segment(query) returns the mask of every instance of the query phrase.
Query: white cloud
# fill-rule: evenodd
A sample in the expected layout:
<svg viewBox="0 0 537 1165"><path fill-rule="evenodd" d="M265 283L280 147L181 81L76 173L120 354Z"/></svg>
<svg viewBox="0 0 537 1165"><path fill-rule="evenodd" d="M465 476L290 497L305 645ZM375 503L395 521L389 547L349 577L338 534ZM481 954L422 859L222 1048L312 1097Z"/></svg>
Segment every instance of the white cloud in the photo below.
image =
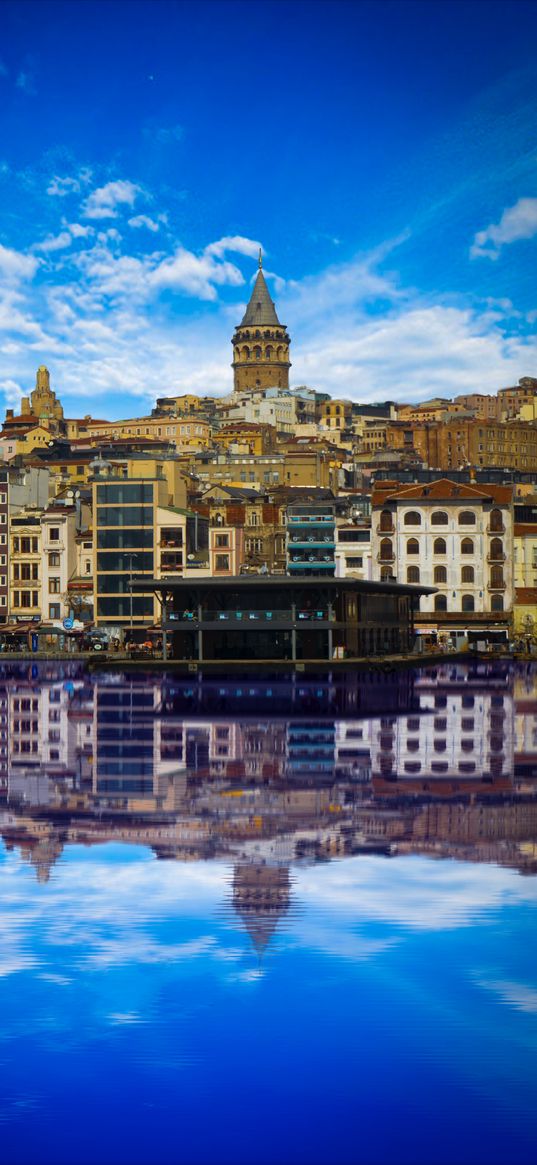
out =
<svg viewBox="0 0 537 1165"><path fill-rule="evenodd" d="M163 260L149 275L149 284L154 290L171 289L206 300L217 300L215 285L241 286L244 282L244 278L238 267L226 261L217 261L207 249L200 257L180 246L171 258Z"/></svg>
<svg viewBox="0 0 537 1165"><path fill-rule="evenodd" d="M47 253L64 249L70 245L72 241L72 236L69 230L64 230L55 236L49 236L44 240L34 246L34 250Z"/></svg>
<svg viewBox="0 0 537 1165"><path fill-rule="evenodd" d="M128 220L128 224L131 228L135 229L144 227L153 232L156 232L161 228L158 222L146 215L142 214L133 217Z"/></svg>
<svg viewBox="0 0 537 1165"><path fill-rule="evenodd" d="M256 258L262 249L260 241L252 240L242 236L226 236L215 242L208 245L205 249L204 254L220 258L228 251L237 253Z"/></svg>
<svg viewBox="0 0 537 1165"><path fill-rule="evenodd" d="M127 180L117 180L109 182L93 191L89 196L82 210L83 216L92 219L116 217L119 206L132 206L138 195L142 193L141 187Z"/></svg>
<svg viewBox="0 0 537 1165"><path fill-rule="evenodd" d="M502 246L519 240L533 238L537 233L537 198L520 198L515 204L504 211L499 222L491 225L476 234L470 252L471 257L486 257L497 260Z"/></svg>
<svg viewBox="0 0 537 1165"><path fill-rule="evenodd" d="M0 275L5 279L18 282L19 281L33 278L38 266L39 260L30 255L25 255L12 249L4 247L0 243Z"/></svg>

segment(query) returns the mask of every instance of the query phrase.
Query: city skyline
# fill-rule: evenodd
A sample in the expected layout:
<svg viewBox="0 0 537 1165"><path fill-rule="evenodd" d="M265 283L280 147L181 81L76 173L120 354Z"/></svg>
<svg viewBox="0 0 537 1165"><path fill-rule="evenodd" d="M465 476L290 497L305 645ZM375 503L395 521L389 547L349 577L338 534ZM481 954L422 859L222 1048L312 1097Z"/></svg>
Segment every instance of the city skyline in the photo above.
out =
<svg viewBox="0 0 537 1165"><path fill-rule="evenodd" d="M483 5L363 4L349 5L257 4L248 8L234 4L160 4L158 25L146 3L109 3L103 39L98 5L33 4L6 3L1 61L0 266L2 277L0 384L5 404L17 407L31 385L36 364L48 364L68 415L124 416L149 410L156 396L178 392L223 395L233 386L230 339L251 292L260 246L271 297L293 337L291 382L357 400L418 400L475 391L489 393L535 371L533 276L537 230L533 129L536 87L531 35L537 23L536 6L500 3Z"/></svg>

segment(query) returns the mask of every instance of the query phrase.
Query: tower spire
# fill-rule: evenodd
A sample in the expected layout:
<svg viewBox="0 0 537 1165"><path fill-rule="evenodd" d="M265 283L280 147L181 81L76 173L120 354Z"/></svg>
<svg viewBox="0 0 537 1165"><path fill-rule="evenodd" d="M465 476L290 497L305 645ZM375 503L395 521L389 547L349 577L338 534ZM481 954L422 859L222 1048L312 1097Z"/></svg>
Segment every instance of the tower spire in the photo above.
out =
<svg viewBox="0 0 537 1165"><path fill-rule="evenodd" d="M260 246L259 250L258 263L259 269L262 269L262 250Z"/></svg>

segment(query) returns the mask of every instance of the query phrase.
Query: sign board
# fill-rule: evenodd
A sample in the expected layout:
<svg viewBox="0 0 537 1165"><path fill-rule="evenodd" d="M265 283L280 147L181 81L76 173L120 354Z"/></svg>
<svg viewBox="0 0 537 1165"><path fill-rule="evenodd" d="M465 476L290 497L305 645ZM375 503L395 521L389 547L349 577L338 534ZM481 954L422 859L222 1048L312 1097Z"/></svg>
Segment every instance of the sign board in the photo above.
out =
<svg viewBox="0 0 537 1165"><path fill-rule="evenodd" d="M74 619L71 617L66 617L63 621L63 628L68 631L73 629L74 623Z"/></svg>

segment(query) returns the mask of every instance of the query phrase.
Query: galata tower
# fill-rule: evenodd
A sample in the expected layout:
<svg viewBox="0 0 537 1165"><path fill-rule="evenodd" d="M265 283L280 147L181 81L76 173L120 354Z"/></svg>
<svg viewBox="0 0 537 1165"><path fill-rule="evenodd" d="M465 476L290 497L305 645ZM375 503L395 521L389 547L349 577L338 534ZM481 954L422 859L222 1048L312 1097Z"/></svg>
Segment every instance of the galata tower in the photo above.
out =
<svg viewBox="0 0 537 1165"><path fill-rule="evenodd" d="M252 294L241 323L236 328L232 339L233 351L234 391L257 390L272 387L288 389L290 361L289 356L290 337L285 326L280 323L273 302L270 297L262 268L262 255L259 251L259 267Z"/></svg>

